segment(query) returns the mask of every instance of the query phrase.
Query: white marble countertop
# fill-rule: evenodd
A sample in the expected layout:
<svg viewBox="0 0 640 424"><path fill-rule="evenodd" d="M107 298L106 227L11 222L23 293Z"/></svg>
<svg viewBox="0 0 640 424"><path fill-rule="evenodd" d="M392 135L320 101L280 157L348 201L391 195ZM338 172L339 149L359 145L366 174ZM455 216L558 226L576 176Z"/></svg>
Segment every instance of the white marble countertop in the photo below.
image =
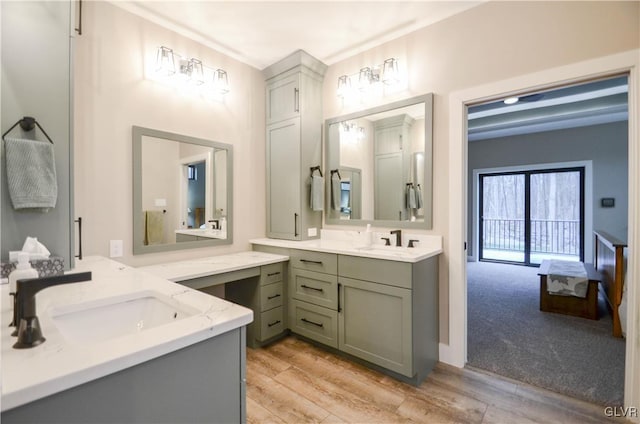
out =
<svg viewBox="0 0 640 424"><path fill-rule="evenodd" d="M92 281L50 287L37 293L37 312L46 342L30 349L19 350L11 348L17 339L11 336L8 326L12 314L6 302L2 301L2 411L7 410L128 368L248 324L254 319L251 310L102 257L89 257L79 262L73 272L92 271ZM64 337L53 322L52 311L92 302L99 302L120 296L127 296L135 292L153 292L189 307L193 315L135 333L99 342L78 343ZM8 296L8 284L1 287L2 298Z"/></svg>
<svg viewBox="0 0 640 424"><path fill-rule="evenodd" d="M142 267L136 268L174 282L178 282L196 278L214 275L271 264L289 260L289 256L276 255L267 253L252 251L241 252L190 260L186 260Z"/></svg>
<svg viewBox="0 0 640 424"><path fill-rule="evenodd" d="M408 234L404 236L404 240L417 239L417 247L412 248L391 246L383 246L380 237L390 237L389 233L374 232L374 242L371 246L365 247L364 238L364 233L355 231L325 230L323 228L320 239L301 241L295 241L265 238L248 240L251 244L294 249L306 250L355 256L377 259L414 263L437 255L442 253L442 237L430 235L416 235ZM391 236L393 244L395 239Z"/></svg>

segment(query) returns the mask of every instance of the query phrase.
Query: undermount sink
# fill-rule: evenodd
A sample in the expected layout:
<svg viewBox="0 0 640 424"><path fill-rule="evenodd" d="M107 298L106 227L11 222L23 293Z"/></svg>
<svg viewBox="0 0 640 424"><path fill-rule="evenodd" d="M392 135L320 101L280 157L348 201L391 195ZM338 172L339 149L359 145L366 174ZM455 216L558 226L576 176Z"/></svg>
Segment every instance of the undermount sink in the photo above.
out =
<svg viewBox="0 0 640 424"><path fill-rule="evenodd" d="M52 321L64 338L71 342L86 343L99 342L137 333L171 323L198 314L198 310L159 293L149 290L122 296L112 297L68 306L53 308L50 313Z"/></svg>

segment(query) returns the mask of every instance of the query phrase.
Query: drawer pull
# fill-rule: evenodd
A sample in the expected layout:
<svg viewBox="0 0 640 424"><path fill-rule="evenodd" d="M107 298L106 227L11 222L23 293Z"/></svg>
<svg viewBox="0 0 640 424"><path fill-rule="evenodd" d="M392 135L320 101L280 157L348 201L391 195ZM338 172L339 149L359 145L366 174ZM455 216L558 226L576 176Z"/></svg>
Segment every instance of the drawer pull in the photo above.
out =
<svg viewBox="0 0 640 424"><path fill-rule="evenodd" d="M281 274L281 272L276 272L272 273L268 273L267 276L270 277Z"/></svg>
<svg viewBox="0 0 640 424"><path fill-rule="evenodd" d="M268 327L271 327L280 323L281 321L279 320L277 320L271 323L268 323Z"/></svg>
<svg viewBox="0 0 640 424"><path fill-rule="evenodd" d="M306 323L311 324L318 327L322 328L325 326L321 323L317 323L313 321L307 320L306 318L302 318L301 321Z"/></svg>
<svg viewBox="0 0 640 424"><path fill-rule="evenodd" d="M305 285L306 284L301 284L303 285L299 286L305 289L308 289L313 290L319 292L323 292L325 291L321 288L317 288Z"/></svg>
<svg viewBox="0 0 640 424"><path fill-rule="evenodd" d="M304 263L311 263L313 264L322 265L323 262L322 261L318 261L303 259L299 260Z"/></svg>
<svg viewBox="0 0 640 424"><path fill-rule="evenodd" d="M282 296L279 294L275 294L271 296L266 297L268 298L266 299L271 300L273 299Z"/></svg>

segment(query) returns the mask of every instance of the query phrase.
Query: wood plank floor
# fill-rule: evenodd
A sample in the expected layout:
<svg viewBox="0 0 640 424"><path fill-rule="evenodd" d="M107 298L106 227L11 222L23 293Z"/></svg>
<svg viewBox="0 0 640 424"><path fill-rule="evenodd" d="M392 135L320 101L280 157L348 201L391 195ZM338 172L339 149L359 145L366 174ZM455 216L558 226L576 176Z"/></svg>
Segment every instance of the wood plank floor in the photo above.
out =
<svg viewBox="0 0 640 424"><path fill-rule="evenodd" d="M413 387L321 349L294 337L288 337L262 349L247 349L247 423L510 423L576 423L627 422L621 419L606 419L604 408L510 380L468 369L461 369L439 364L420 387Z"/></svg>

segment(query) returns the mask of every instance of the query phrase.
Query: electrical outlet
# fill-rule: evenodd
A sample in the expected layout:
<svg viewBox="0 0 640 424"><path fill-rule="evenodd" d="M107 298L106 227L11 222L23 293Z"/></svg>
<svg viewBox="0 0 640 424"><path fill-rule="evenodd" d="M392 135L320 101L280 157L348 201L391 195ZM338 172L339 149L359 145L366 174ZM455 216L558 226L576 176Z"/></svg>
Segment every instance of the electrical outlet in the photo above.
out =
<svg viewBox="0 0 640 424"><path fill-rule="evenodd" d="M317 228L313 227L312 228L308 228L308 237L313 237L317 236Z"/></svg>
<svg viewBox="0 0 640 424"><path fill-rule="evenodd" d="M122 257L123 255L123 241L121 240L110 240L110 257L113 258Z"/></svg>

